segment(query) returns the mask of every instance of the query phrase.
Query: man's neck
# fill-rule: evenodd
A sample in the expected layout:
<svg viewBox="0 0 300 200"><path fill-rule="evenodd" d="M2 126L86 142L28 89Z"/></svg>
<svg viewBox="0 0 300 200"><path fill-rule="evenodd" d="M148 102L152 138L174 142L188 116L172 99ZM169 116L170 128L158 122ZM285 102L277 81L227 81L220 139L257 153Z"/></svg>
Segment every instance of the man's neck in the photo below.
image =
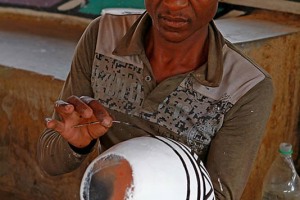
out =
<svg viewBox="0 0 300 200"><path fill-rule="evenodd" d="M171 76L188 72L193 70L197 68L203 64L207 61L208 49L208 31L207 29L204 31L195 33L195 34L183 41L179 42L171 42L166 40L152 30L150 32L147 38L146 43L146 53L149 60L151 64L157 83Z"/></svg>

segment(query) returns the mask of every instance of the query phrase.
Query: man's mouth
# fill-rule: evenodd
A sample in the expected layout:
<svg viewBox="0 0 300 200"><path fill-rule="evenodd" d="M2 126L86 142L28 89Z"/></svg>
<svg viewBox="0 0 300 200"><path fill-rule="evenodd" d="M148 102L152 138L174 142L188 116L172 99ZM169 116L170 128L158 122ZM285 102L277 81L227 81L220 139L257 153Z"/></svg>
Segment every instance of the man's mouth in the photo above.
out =
<svg viewBox="0 0 300 200"><path fill-rule="evenodd" d="M191 21L187 18L180 16L163 15L159 15L158 17L161 22L166 28L175 29L179 29L183 28L189 24L190 22Z"/></svg>

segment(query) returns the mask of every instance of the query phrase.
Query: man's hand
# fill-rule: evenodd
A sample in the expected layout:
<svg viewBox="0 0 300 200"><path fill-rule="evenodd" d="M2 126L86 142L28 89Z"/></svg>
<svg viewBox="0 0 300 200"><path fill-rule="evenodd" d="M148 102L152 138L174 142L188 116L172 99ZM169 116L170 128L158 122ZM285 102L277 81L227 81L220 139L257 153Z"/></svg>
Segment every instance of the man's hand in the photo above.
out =
<svg viewBox="0 0 300 200"><path fill-rule="evenodd" d="M78 148L82 148L88 145L92 140L104 135L112 124L112 118L103 106L96 100L90 97L84 96L82 97L72 96L67 99L67 102L59 100L55 103L55 110L60 116L63 121L59 121L55 119L46 119L46 127L54 130L61 134L69 143ZM84 124L99 121L100 123L91 124L83 126L76 127L76 125Z"/></svg>

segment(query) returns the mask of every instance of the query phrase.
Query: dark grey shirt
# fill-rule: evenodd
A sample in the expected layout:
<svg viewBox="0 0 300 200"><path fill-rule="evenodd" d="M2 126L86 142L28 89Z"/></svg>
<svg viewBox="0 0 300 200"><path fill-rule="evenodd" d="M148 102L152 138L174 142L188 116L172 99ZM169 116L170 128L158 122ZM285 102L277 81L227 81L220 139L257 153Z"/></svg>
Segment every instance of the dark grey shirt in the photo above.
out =
<svg viewBox="0 0 300 200"><path fill-rule="evenodd" d="M70 73L61 94L61 99L65 99L71 95L80 96L84 95L91 96L99 100L116 120L128 122L141 128L119 124L112 127L105 136L100 139L102 148L105 149L117 143L130 138L144 135L153 134L171 138L188 145L199 158L204 162L211 177L217 199L240 199L246 184L263 136L266 123L270 113L273 96L273 88L270 76L227 41L223 37L211 21L209 29L209 53L207 62L194 71L168 78L157 85L143 47L143 37L151 23L148 15L114 15L106 14L94 20L89 26L79 42L72 64ZM41 137L39 144L39 157L41 165L51 174L59 174L74 170L86 156L79 155L72 151L67 143L55 131L46 130Z"/></svg>

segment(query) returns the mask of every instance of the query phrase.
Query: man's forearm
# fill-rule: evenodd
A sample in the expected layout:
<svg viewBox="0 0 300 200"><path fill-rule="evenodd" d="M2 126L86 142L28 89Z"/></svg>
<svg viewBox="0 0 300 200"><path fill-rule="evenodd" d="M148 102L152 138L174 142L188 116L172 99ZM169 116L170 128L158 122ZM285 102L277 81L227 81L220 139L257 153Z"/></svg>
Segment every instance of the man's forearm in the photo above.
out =
<svg viewBox="0 0 300 200"><path fill-rule="evenodd" d="M39 164L43 171L50 175L58 175L70 172L78 168L83 161L87 156L87 154L80 154L75 152L70 146L67 141L63 138L55 131L50 129L46 129L41 136L38 142L38 146L37 157Z"/></svg>

